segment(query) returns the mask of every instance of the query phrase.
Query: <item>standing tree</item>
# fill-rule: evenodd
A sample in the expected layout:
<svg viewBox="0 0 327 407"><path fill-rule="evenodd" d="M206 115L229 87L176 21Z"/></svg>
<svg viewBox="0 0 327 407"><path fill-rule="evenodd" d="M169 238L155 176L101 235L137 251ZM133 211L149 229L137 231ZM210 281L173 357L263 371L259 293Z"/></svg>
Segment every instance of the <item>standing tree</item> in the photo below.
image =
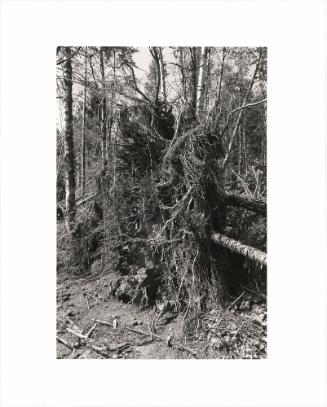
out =
<svg viewBox="0 0 327 407"><path fill-rule="evenodd" d="M87 94L87 48L86 46L85 52L85 56L84 63L85 67L84 72L84 90L83 97L84 95L83 104L83 118L82 129L81 150L81 180L82 196L84 199L85 187L85 144L86 122L86 116Z"/></svg>
<svg viewBox="0 0 327 407"><path fill-rule="evenodd" d="M100 47L100 62L101 80L102 86L101 117L101 141L102 163L102 169L104 170L107 165L106 159L107 155L107 111L106 88L105 79L104 56L104 47Z"/></svg>
<svg viewBox="0 0 327 407"><path fill-rule="evenodd" d="M208 51L207 47L202 47L201 50L201 59L200 63L198 83L197 98L197 113L201 115L203 111L205 93L205 89L207 70L207 59Z"/></svg>
<svg viewBox="0 0 327 407"><path fill-rule="evenodd" d="M73 113L72 106L73 102L72 95L72 86L73 82L72 75L72 64L71 60L73 56L70 47L65 47L60 49L66 59L63 63L63 69L64 103L64 143L65 177L65 191L66 213L66 227L68 232L71 232L75 217L75 165L74 150L73 127Z"/></svg>
<svg viewBox="0 0 327 407"><path fill-rule="evenodd" d="M159 47L159 58L160 64L161 76L162 90L163 102L165 103L167 99L166 82L165 66L163 56L163 51L162 47Z"/></svg>

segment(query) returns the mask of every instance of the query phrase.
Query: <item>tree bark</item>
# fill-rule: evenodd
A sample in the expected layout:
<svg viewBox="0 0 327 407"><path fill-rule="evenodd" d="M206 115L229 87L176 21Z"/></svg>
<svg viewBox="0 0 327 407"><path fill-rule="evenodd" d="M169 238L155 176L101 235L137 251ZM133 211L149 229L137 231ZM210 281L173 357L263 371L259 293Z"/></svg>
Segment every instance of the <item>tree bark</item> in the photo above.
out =
<svg viewBox="0 0 327 407"><path fill-rule="evenodd" d="M161 47L159 47L159 58L161 75L161 79L162 91L163 101L166 102L167 96L166 89L165 70L163 56Z"/></svg>
<svg viewBox="0 0 327 407"><path fill-rule="evenodd" d="M242 140L242 169L244 170L243 173L245 173L245 177L247 174L247 168L246 161L247 157L246 150L247 152L246 141L246 135L245 128L242 124L241 128Z"/></svg>
<svg viewBox="0 0 327 407"><path fill-rule="evenodd" d="M102 86L102 90L103 94L102 94L101 117L101 143L102 163L102 170L104 170L107 166L107 111L106 96L105 81L104 64L103 51L104 51L102 46L100 49L100 66Z"/></svg>
<svg viewBox="0 0 327 407"><path fill-rule="evenodd" d="M85 143L86 121L86 111L87 89L87 49L86 47L85 54L85 70L84 74L85 74L84 80L85 80L84 86L84 90L83 111L83 119L82 130L81 151L81 179L82 197L84 197L85 191Z"/></svg>
<svg viewBox="0 0 327 407"><path fill-rule="evenodd" d="M261 141L262 156L262 160L263 166L266 166L266 118L265 116L266 114L264 110L261 114L263 119L264 126L261 131L262 143Z"/></svg>
<svg viewBox="0 0 327 407"><path fill-rule="evenodd" d="M243 169L242 162L243 155L242 148L242 141L243 139L242 134L242 129L240 125L238 132L238 174L242 174L242 167Z"/></svg>
<svg viewBox="0 0 327 407"><path fill-rule="evenodd" d="M222 247L226 248L232 252L239 254L253 261L254 261L262 266L267 266L267 254L257 249L247 245L240 243L240 242L219 233L212 233L211 237L214 242Z"/></svg>
<svg viewBox="0 0 327 407"><path fill-rule="evenodd" d="M197 113L202 113L203 108L204 96L205 92L204 91L205 87L206 75L207 52L207 47L201 47L201 55L199 73L198 81L197 96Z"/></svg>
<svg viewBox="0 0 327 407"><path fill-rule="evenodd" d="M161 85L161 71L159 54L156 46L149 49L151 50L150 51L152 56L155 62L157 69L156 83L155 98L155 102L154 100L155 106L158 106L159 96Z"/></svg>
<svg viewBox="0 0 327 407"><path fill-rule="evenodd" d="M252 211L260 215L265 216L266 216L266 204L264 201L260 200L252 199L247 197L235 195L234 194L226 193L226 201L227 205L230 205L244 208Z"/></svg>
<svg viewBox="0 0 327 407"><path fill-rule="evenodd" d="M191 97L192 114L194 119L196 118L197 102L197 93L198 95L197 88L197 75L198 77L197 56L198 52L197 47L192 47L190 48L191 58L191 85L192 99Z"/></svg>
<svg viewBox="0 0 327 407"><path fill-rule="evenodd" d="M206 112L208 108L210 99L210 94L209 90L211 89L211 48L209 47L207 48L206 75L206 83L204 95L203 100L203 111L205 111Z"/></svg>
<svg viewBox="0 0 327 407"><path fill-rule="evenodd" d="M63 83L64 89L64 149L65 171L65 192L66 214L66 228L69 234L72 230L72 226L75 218L75 164L74 151L73 128L73 113L72 106L73 102L72 97L72 74L71 51L70 47L66 47L65 50L66 61L63 65L63 75L64 79Z"/></svg>
<svg viewBox="0 0 327 407"><path fill-rule="evenodd" d="M185 75L185 68L184 53L184 49L183 47L179 47L179 61L181 77L182 87L182 92L185 102L187 99L186 80Z"/></svg>
<svg viewBox="0 0 327 407"><path fill-rule="evenodd" d="M219 105L220 107L221 95L222 83L224 72L225 64L226 52L226 48L224 47L222 52L223 52L222 58L221 69L219 78L219 82L217 88L216 101L215 99L214 108L215 112L217 112Z"/></svg>

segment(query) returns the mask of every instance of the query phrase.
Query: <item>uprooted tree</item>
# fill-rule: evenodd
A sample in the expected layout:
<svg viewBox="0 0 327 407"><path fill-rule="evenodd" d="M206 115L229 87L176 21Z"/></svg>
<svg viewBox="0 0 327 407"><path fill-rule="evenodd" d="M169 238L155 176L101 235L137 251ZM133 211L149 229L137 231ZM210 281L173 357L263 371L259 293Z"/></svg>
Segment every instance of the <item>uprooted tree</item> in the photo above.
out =
<svg viewBox="0 0 327 407"><path fill-rule="evenodd" d="M149 52L150 63L147 78L141 76L134 60L136 48L87 47L72 49L62 48L58 57L59 71L63 65L63 75L58 74L58 94L67 102L67 64L73 64L75 72L70 81L77 82L81 90L76 92L74 119L64 121L64 135L74 125L75 140L82 160L76 162L81 174L74 230L64 237L57 235L70 247L65 253L66 266L74 267L79 273L95 269L100 263L103 272L115 270L118 275L111 288L118 298L147 306L163 300L173 301L177 309L192 311L225 302L250 273L244 271L260 272L266 268L265 241L265 221L265 155L266 50L262 48L215 48L211 47L169 48L150 47ZM58 200L60 205L60 187L65 169L60 166L60 152L58 152ZM65 216L72 222L69 202L66 198ZM250 223L260 225L251 230ZM81 134L81 143L75 134Z"/></svg>

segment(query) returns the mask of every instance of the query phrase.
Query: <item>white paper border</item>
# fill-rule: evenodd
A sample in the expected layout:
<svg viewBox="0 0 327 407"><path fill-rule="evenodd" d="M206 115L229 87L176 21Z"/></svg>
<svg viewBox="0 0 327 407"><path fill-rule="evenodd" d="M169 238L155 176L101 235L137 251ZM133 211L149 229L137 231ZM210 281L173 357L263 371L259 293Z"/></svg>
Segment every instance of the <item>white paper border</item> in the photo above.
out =
<svg viewBox="0 0 327 407"><path fill-rule="evenodd" d="M274 2L263 1L117 2L60 2L2 1L1 26L1 241L1 398L4 406L306 406L322 406L324 401L325 357L325 292L324 215L325 169L324 119L325 112L324 1ZM55 140L56 101L55 96L55 50L57 45L169 45L268 46L268 152L269 356L267 360L247 361L179 361L55 360L55 354Z"/></svg>

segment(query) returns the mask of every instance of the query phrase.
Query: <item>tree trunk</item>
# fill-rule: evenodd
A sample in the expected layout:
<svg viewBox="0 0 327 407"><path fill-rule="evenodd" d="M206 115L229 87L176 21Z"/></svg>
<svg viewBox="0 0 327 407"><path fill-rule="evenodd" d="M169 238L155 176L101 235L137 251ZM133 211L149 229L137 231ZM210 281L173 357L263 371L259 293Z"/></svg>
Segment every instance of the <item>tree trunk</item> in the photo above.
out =
<svg viewBox="0 0 327 407"><path fill-rule="evenodd" d="M262 160L263 166L266 166L266 138L265 134L266 130L266 122L265 111L264 111L261 113L262 115L264 126L261 131L262 133L262 141L261 145L262 153Z"/></svg>
<svg viewBox="0 0 327 407"><path fill-rule="evenodd" d="M85 191L85 143L86 121L86 113L87 91L87 49L86 47L85 54L85 70L84 72L85 76L84 90L83 111L83 119L82 130L81 151L81 179L82 197L84 197Z"/></svg>
<svg viewBox="0 0 327 407"><path fill-rule="evenodd" d="M238 132L238 174L242 175L242 160L243 156L242 145L243 136L242 138L242 129L240 125Z"/></svg>
<svg viewBox="0 0 327 407"><path fill-rule="evenodd" d="M181 47L179 49L179 62L181 75L182 89L183 96L185 101L187 100L186 80L185 75L185 69L184 53L184 49L185 48Z"/></svg>
<svg viewBox="0 0 327 407"><path fill-rule="evenodd" d="M247 157L246 152L246 135L245 128L242 124L241 126L242 144L242 163L243 173L245 173L245 177L247 175L247 171L246 158Z"/></svg>
<svg viewBox="0 0 327 407"><path fill-rule="evenodd" d="M209 90L211 87L211 49L212 48L208 47L207 51L207 55L206 74L206 83L204 95L203 110L206 112L208 110L210 98L210 94Z"/></svg>
<svg viewBox="0 0 327 407"><path fill-rule="evenodd" d="M266 166L266 152L265 143L264 134L262 137L261 149L262 147L262 160L263 166Z"/></svg>
<svg viewBox="0 0 327 407"><path fill-rule="evenodd" d="M156 81L155 99L154 104L155 102L155 106L158 106L159 96L161 85L161 71L159 53L157 47L151 47L150 50L152 56L155 62L157 70Z"/></svg>
<svg viewBox="0 0 327 407"><path fill-rule="evenodd" d="M111 97L110 118L109 129L109 142L108 155L110 147L110 156L109 160L111 168L111 175L112 173L111 181L110 196L113 197L115 193L116 181L116 136L117 132L113 131L114 127L114 102L116 99L117 84L116 71L117 67L116 66L116 52L114 48L113 53L113 64L114 84L114 88L113 93Z"/></svg>
<svg viewBox="0 0 327 407"><path fill-rule="evenodd" d="M226 201L227 205L230 205L244 208L263 216L266 216L266 204L264 201L260 200L252 199L247 197L235 195L233 194L227 193L226 196Z"/></svg>
<svg viewBox="0 0 327 407"><path fill-rule="evenodd" d="M197 114L201 114L203 110L204 99L205 89L206 74L207 54L207 47L202 47L201 50L201 55L199 73L197 89Z"/></svg>
<svg viewBox="0 0 327 407"><path fill-rule="evenodd" d="M100 66L102 86L102 90L103 94L102 94L101 117L101 143L102 163L102 170L104 170L107 166L107 111L106 98L105 79L104 64L103 51L103 47L101 47L100 50Z"/></svg>
<svg viewBox="0 0 327 407"><path fill-rule="evenodd" d="M196 47L192 47L190 48L191 56L191 96L192 94L191 102L192 114L194 119L196 118L197 100L197 76L198 72L197 65L197 49Z"/></svg>
<svg viewBox="0 0 327 407"><path fill-rule="evenodd" d="M241 243L233 239L219 233L213 233L211 237L214 242L219 245L226 248L232 252L239 254L253 261L254 261L262 266L267 266L267 254L257 249L247 245Z"/></svg>
<svg viewBox="0 0 327 407"><path fill-rule="evenodd" d="M219 78L219 82L217 88L217 92L214 107L215 112L219 111L218 110L218 107L220 107L221 95L222 83L224 72L225 63L226 53L226 49L224 46L222 53L223 51L222 58L221 69Z"/></svg>
<svg viewBox="0 0 327 407"><path fill-rule="evenodd" d="M70 47L65 47L65 55L67 59L63 67L63 75L64 79L63 83L64 89L64 124L65 128L64 133L64 146L65 168L65 191L66 213L66 228L69 234L72 230L72 228L75 217L75 169L74 148L73 131L72 88L72 74L71 51Z"/></svg>
<svg viewBox="0 0 327 407"><path fill-rule="evenodd" d="M163 58L162 49L163 48L159 47L159 59L160 63L161 79L162 89L163 101L166 102L167 96L166 89L165 70L164 62Z"/></svg>

